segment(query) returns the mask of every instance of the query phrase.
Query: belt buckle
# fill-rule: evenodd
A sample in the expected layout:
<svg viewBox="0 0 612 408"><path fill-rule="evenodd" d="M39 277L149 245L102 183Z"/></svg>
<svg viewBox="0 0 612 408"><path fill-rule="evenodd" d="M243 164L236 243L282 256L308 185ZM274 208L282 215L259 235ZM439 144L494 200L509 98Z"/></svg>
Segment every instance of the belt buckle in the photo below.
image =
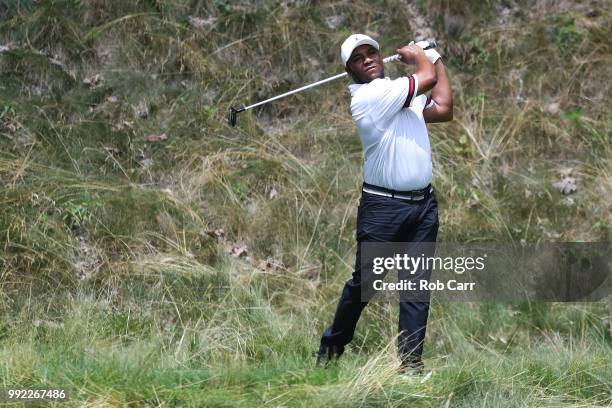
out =
<svg viewBox="0 0 612 408"><path fill-rule="evenodd" d="M425 197L423 196L422 195L420 199L417 195L416 197L411 194L406 194L408 195L402 194L400 195L396 195L395 197L397 198L406 200L411 201L419 200L423 198Z"/></svg>

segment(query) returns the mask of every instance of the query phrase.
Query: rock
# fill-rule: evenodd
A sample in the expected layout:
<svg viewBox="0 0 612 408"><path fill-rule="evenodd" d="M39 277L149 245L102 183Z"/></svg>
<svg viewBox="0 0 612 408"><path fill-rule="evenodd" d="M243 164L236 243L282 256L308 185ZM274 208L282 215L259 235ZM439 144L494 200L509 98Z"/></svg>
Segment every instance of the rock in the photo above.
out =
<svg viewBox="0 0 612 408"><path fill-rule="evenodd" d="M216 228L218 229L205 231L205 234L217 239L221 239L220 240L224 239L225 235L225 231L221 228Z"/></svg>
<svg viewBox="0 0 612 408"><path fill-rule="evenodd" d="M276 261L273 259L269 258L264 261L265 260L261 260L258 265L258 269L268 272L277 271L284 269L284 265L280 261Z"/></svg>
<svg viewBox="0 0 612 408"><path fill-rule="evenodd" d="M554 102L549 104L546 109L547 112L554 115L558 113L560 109L560 106L558 102Z"/></svg>
<svg viewBox="0 0 612 408"><path fill-rule="evenodd" d="M543 232L546 236L548 238L555 239L559 239L561 236L561 234L556 231L552 230L544 229Z"/></svg>
<svg viewBox="0 0 612 408"><path fill-rule="evenodd" d="M160 134L150 134L145 136L145 140L149 142L157 142L162 141L167 139L167 135L164 133Z"/></svg>
<svg viewBox="0 0 612 408"><path fill-rule="evenodd" d="M555 189L563 194L570 194L577 191L576 180L575 178L571 177L566 177L561 180L562 181L555 182L554 181L553 186Z"/></svg>
<svg viewBox="0 0 612 408"><path fill-rule="evenodd" d="M110 146L104 146L104 151L105 149L107 153L113 155L117 155L120 153L122 153L116 147Z"/></svg>
<svg viewBox="0 0 612 408"><path fill-rule="evenodd" d="M246 257L248 254L248 250L246 245L244 244L236 244L232 247L231 254L232 256L239 257Z"/></svg>
<svg viewBox="0 0 612 408"><path fill-rule="evenodd" d="M49 59L50 63L54 65L58 66L62 68L64 68L64 64L56 57L53 57Z"/></svg>
<svg viewBox="0 0 612 408"><path fill-rule="evenodd" d="M152 159L151 158L147 158L143 160L138 163L145 169L148 169L152 167L154 163Z"/></svg>
<svg viewBox="0 0 612 408"><path fill-rule="evenodd" d="M570 207L574 205L575 204L575 200L571 197L567 196L569 197L565 197L562 201L562 204L568 207Z"/></svg>
<svg viewBox="0 0 612 408"><path fill-rule="evenodd" d="M77 257L73 263L73 267L74 267L80 280L87 280L93 276L98 271L102 264L100 253L89 241L88 237L84 234L78 236Z"/></svg>
<svg viewBox="0 0 612 408"><path fill-rule="evenodd" d="M16 48L18 48L18 47L15 43L9 42L8 43L0 45L0 53L6 52Z"/></svg>
<svg viewBox="0 0 612 408"><path fill-rule="evenodd" d="M259 208L259 207L256 201L251 201L247 206L247 212L252 216L256 215Z"/></svg>
<svg viewBox="0 0 612 408"><path fill-rule="evenodd" d="M327 16L324 20L328 28L332 29L337 29L344 21L344 17L339 15L330 15L332 16Z"/></svg>
<svg viewBox="0 0 612 408"><path fill-rule="evenodd" d="M33 326L38 327L42 326L43 325L47 327L56 329L60 329L64 327L64 323L60 322L56 322L49 320L42 320L36 319L32 321Z"/></svg>
<svg viewBox="0 0 612 408"><path fill-rule="evenodd" d="M501 335L496 335L489 333L488 336L491 340L496 341L498 341L504 344L507 344L507 339L505 336Z"/></svg>
<svg viewBox="0 0 612 408"><path fill-rule="evenodd" d="M96 86L101 83L102 79L103 79L100 74L96 74L94 75L86 78L82 80L83 84L93 87Z"/></svg>
<svg viewBox="0 0 612 408"><path fill-rule="evenodd" d="M269 193L268 198L271 200L275 199L278 195L278 193L276 189L274 188L272 188Z"/></svg>
<svg viewBox="0 0 612 408"><path fill-rule="evenodd" d="M149 109L148 105L146 101L142 100L136 106L132 106L133 109L136 116L143 119L147 118L149 115Z"/></svg>
<svg viewBox="0 0 612 408"><path fill-rule="evenodd" d="M567 168L563 168L559 170L559 175L561 176L561 180L553 183L553 187L558 191L563 194L570 194L577 191L577 181L575 177L573 177L573 168L569 167Z"/></svg>
<svg viewBox="0 0 612 408"><path fill-rule="evenodd" d="M201 19L203 18L193 16L189 16L188 19L189 24L195 28L201 29L210 28L215 24L217 18L215 17L210 17L206 19Z"/></svg>
<svg viewBox="0 0 612 408"><path fill-rule="evenodd" d="M600 16L601 15L601 11L597 9L592 9L585 13L585 15L586 17L591 18L595 18Z"/></svg>
<svg viewBox="0 0 612 408"><path fill-rule="evenodd" d="M411 1L403 0L402 2L405 6L407 11L410 16L410 25L416 35L414 39L417 41L422 39L431 38L435 38L436 36L434 32L431 28L431 24L430 20L424 15L420 12L419 8L416 3Z"/></svg>

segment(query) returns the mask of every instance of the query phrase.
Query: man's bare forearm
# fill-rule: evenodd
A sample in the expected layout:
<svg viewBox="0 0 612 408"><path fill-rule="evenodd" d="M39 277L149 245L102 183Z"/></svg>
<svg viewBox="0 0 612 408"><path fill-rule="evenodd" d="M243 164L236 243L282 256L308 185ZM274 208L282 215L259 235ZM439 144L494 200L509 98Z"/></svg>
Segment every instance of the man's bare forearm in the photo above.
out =
<svg viewBox="0 0 612 408"><path fill-rule="evenodd" d="M451 120L453 113L453 104L452 93L449 80L443 64L442 59L438 59L434 65L437 79L435 86L431 89L431 97L446 115L445 114L447 120Z"/></svg>

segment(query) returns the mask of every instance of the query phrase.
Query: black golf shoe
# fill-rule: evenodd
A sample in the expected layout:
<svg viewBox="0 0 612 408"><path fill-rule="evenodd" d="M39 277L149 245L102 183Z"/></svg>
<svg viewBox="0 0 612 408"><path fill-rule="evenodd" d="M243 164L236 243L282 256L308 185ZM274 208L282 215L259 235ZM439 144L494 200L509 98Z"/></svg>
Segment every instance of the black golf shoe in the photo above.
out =
<svg viewBox="0 0 612 408"><path fill-rule="evenodd" d="M329 363L333 361L337 361L344 351L344 346L340 346L334 345L331 346L321 345L319 350L316 355L316 366L321 367L321 366L326 367Z"/></svg>
<svg viewBox="0 0 612 408"><path fill-rule="evenodd" d="M413 361L406 361L401 364L400 369L400 375L408 377L422 374L424 369L424 363L420 360Z"/></svg>

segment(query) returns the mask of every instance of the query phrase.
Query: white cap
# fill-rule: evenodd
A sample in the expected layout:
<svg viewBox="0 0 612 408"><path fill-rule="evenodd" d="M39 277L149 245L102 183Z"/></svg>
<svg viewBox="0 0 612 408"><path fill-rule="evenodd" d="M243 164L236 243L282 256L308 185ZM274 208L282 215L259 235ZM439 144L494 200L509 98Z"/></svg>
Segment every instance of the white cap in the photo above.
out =
<svg viewBox="0 0 612 408"><path fill-rule="evenodd" d="M345 67L354 49L362 45L368 44L373 46L377 49L379 49L379 44L375 40L368 36L363 34L352 34L344 41L341 47L341 58Z"/></svg>

